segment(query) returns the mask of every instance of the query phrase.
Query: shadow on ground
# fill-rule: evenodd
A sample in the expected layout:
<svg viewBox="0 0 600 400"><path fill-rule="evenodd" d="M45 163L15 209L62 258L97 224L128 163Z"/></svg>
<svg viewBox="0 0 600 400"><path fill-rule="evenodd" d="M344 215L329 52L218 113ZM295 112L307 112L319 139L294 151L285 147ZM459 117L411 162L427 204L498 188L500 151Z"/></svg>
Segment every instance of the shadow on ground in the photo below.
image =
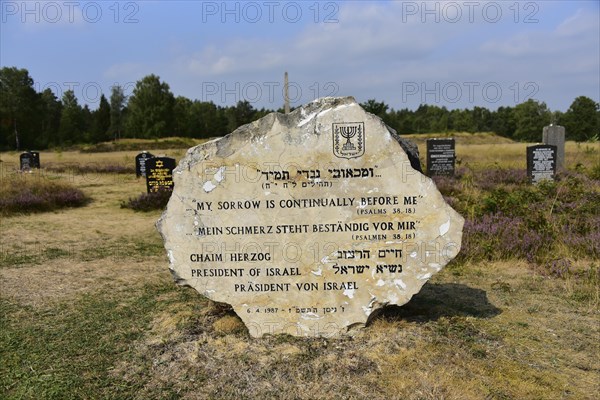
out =
<svg viewBox="0 0 600 400"><path fill-rule="evenodd" d="M490 318L500 314L501 310L488 301L487 294L484 290L472 288L466 285L451 283L436 284L428 283L406 304L402 306L387 306L371 317L368 325L378 319L392 320L403 320L415 322L422 322L435 321L442 317L467 316L482 318Z"/></svg>

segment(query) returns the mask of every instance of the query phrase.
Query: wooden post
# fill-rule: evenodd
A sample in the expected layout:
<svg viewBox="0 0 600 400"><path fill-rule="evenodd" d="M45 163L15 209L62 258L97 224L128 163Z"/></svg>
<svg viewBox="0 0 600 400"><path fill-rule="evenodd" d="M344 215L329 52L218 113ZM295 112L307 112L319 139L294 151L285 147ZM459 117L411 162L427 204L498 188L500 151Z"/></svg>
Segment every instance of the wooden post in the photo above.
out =
<svg viewBox="0 0 600 400"><path fill-rule="evenodd" d="M289 87L288 76L288 72L286 71L284 75L284 110L285 114L289 114L290 110L289 99Z"/></svg>

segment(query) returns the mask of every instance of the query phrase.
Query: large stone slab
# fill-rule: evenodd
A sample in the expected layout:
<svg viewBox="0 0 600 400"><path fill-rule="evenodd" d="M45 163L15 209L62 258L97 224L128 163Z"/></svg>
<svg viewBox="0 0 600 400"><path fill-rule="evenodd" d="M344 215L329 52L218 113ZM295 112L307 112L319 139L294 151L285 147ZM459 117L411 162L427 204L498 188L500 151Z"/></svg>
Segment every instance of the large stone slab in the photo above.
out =
<svg viewBox="0 0 600 400"><path fill-rule="evenodd" d="M409 301L432 275L440 271L460 250L464 219L447 205L432 180L413 168L419 168L417 148L402 141L377 117L364 111L352 97L319 99L286 115L273 113L253 123L241 127L228 136L190 149L174 171L174 192L157 226L163 236L172 272L177 283L193 287L212 300L231 304L254 337L270 334L285 333L300 336L339 336L364 326L373 312L388 304L402 305Z"/></svg>

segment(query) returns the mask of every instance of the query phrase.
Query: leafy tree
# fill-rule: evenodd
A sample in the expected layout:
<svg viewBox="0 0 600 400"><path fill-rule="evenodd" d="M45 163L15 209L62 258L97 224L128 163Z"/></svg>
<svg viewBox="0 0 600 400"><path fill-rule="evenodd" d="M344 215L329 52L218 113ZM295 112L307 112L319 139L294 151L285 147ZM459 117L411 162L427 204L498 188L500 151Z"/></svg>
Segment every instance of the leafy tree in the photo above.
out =
<svg viewBox="0 0 600 400"><path fill-rule="evenodd" d="M410 134L415 132L414 127L414 113L410 110L406 108L400 110L394 111L393 110L389 113L389 117L390 121L389 125L394 129L400 134Z"/></svg>
<svg viewBox="0 0 600 400"><path fill-rule="evenodd" d="M173 110L174 117L173 128L173 132L175 136L189 137L193 136L194 131L198 128L198 123L195 124L194 117L192 111L193 102L189 99L179 95L175 100Z"/></svg>
<svg viewBox="0 0 600 400"><path fill-rule="evenodd" d="M89 142L93 140L91 136L91 130L93 123L93 114L86 103L81 112L81 129L82 135L74 140L77 142Z"/></svg>
<svg viewBox="0 0 600 400"><path fill-rule="evenodd" d="M102 93L97 111L96 109L92 114L92 122L90 128L90 139L94 142L100 142L105 141L109 139L109 131L111 123L111 107L106 98Z"/></svg>
<svg viewBox="0 0 600 400"><path fill-rule="evenodd" d="M474 128L473 132L489 132L492 130L493 116L492 112L486 108L482 107L475 106L472 111L473 118L474 124L473 128Z"/></svg>
<svg viewBox="0 0 600 400"><path fill-rule="evenodd" d="M36 107L38 96L33 87L34 82L26 69L19 69L15 67L5 67L0 70L0 130L1 134L0 145L10 146L14 145L17 150L26 147L32 146L36 135Z"/></svg>
<svg viewBox="0 0 600 400"><path fill-rule="evenodd" d="M462 110L456 109L450 112L451 125L453 130L460 132L475 132L477 128L473 113L467 109Z"/></svg>
<svg viewBox="0 0 600 400"><path fill-rule="evenodd" d="M429 121L427 114L430 106L426 104L421 104L413 114L413 128L415 133L425 133L430 132Z"/></svg>
<svg viewBox="0 0 600 400"><path fill-rule="evenodd" d="M516 128L514 138L521 141L537 142L541 140L543 128L551 122L551 113L548 109L545 103L532 99L530 99L525 102L517 105L514 109L514 113Z"/></svg>
<svg viewBox="0 0 600 400"><path fill-rule="evenodd" d="M83 139L84 119L84 111L78 103L78 101L72 89L64 92L62 99L62 109L58 139L59 145L67 145L72 143L81 141Z"/></svg>
<svg viewBox="0 0 600 400"><path fill-rule="evenodd" d="M56 144L58 140L57 136L59 132L62 110L62 104L51 90L48 88L41 93L39 97L40 126L40 134L37 138L35 144L35 148L45 148L52 144Z"/></svg>
<svg viewBox="0 0 600 400"><path fill-rule="evenodd" d="M429 106L425 115L430 132L447 132L449 125L449 114L448 110L444 107L433 106Z"/></svg>
<svg viewBox="0 0 600 400"><path fill-rule="evenodd" d="M584 141L600 137L600 105L589 98L585 96L578 96L573 102L567 111L561 119L562 123L565 127L567 138L578 141Z"/></svg>
<svg viewBox="0 0 600 400"><path fill-rule="evenodd" d="M516 129L516 124L514 116L514 112L513 108L509 107L499 107L496 111L492 113L491 130L497 134L502 136L512 138Z"/></svg>
<svg viewBox="0 0 600 400"><path fill-rule="evenodd" d="M389 106L383 102L378 102L374 99L370 99L366 102L360 104L362 108L371 113L383 119L386 116Z"/></svg>
<svg viewBox="0 0 600 400"><path fill-rule="evenodd" d="M175 100L167 83L161 82L159 77L152 74L138 81L131 97L128 103L128 115L126 123L128 134L135 137L152 138L168 136L172 134L173 124L173 109Z"/></svg>
<svg viewBox="0 0 600 400"><path fill-rule="evenodd" d="M225 109L221 107L217 107L213 102L205 102L195 101L191 107L191 111L194 129L194 137L199 138L208 138L218 136L222 136L228 133L228 122Z"/></svg>
<svg viewBox="0 0 600 400"><path fill-rule="evenodd" d="M255 119L256 111L253 107L248 101L244 100L245 101L239 101L235 107L231 107L227 109L226 114L228 121L227 127L229 132L233 131L240 126L251 122Z"/></svg>
<svg viewBox="0 0 600 400"><path fill-rule="evenodd" d="M125 113L124 111L126 98L123 91L123 87L116 85L111 88L110 105L110 120L109 135L115 139L115 140L121 137L122 132L124 123L123 122Z"/></svg>

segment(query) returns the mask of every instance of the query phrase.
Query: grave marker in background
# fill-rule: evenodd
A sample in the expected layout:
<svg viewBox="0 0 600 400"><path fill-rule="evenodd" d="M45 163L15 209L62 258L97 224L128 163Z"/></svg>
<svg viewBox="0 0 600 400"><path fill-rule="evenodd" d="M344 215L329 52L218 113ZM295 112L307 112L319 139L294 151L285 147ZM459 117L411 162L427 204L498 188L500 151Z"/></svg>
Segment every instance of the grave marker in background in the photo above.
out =
<svg viewBox="0 0 600 400"><path fill-rule="evenodd" d="M23 171L30 171L33 167L34 169L34 163L35 163L33 154L29 152L22 152L20 156L20 170Z"/></svg>
<svg viewBox="0 0 600 400"><path fill-rule="evenodd" d="M388 304L403 305L434 275L459 253L464 220L446 203L432 180L414 169L410 164L416 154L407 154L401 145L402 139L390 131L381 119L364 111L354 99L328 97L314 101L287 114L272 113L222 138L191 148L174 172L175 185L166 210L157 224L165 243L171 271L178 284L191 286L212 300L231 304L254 338L267 334L287 333L297 336L339 336L365 324L372 313Z"/></svg>
<svg viewBox="0 0 600 400"><path fill-rule="evenodd" d="M31 151L28 153L32 154L33 158L33 163L32 167L35 168L40 169L41 165L40 164L40 155L38 151Z"/></svg>
<svg viewBox="0 0 600 400"><path fill-rule="evenodd" d="M563 126L550 124L552 125L543 128L543 140L542 140L544 144L556 146L556 169L564 168L565 164L565 129Z"/></svg>
<svg viewBox="0 0 600 400"><path fill-rule="evenodd" d="M427 172L428 176L436 176L443 175L450 176L454 175L455 169L455 140L452 138L448 139L427 139Z"/></svg>
<svg viewBox="0 0 600 400"><path fill-rule="evenodd" d="M527 173L531 183L536 184L545 179L550 180L554 180L557 162L557 146L541 144L543 145L527 146Z"/></svg>
<svg viewBox="0 0 600 400"><path fill-rule="evenodd" d="M135 157L136 171L136 177L146 177L146 160L154 157L154 155L146 151L144 151L140 153Z"/></svg>
<svg viewBox="0 0 600 400"><path fill-rule="evenodd" d="M161 190L166 190L173 191L173 171L176 166L176 160L168 157L153 157L145 160L146 176L147 192L150 193L157 192Z"/></svg>

